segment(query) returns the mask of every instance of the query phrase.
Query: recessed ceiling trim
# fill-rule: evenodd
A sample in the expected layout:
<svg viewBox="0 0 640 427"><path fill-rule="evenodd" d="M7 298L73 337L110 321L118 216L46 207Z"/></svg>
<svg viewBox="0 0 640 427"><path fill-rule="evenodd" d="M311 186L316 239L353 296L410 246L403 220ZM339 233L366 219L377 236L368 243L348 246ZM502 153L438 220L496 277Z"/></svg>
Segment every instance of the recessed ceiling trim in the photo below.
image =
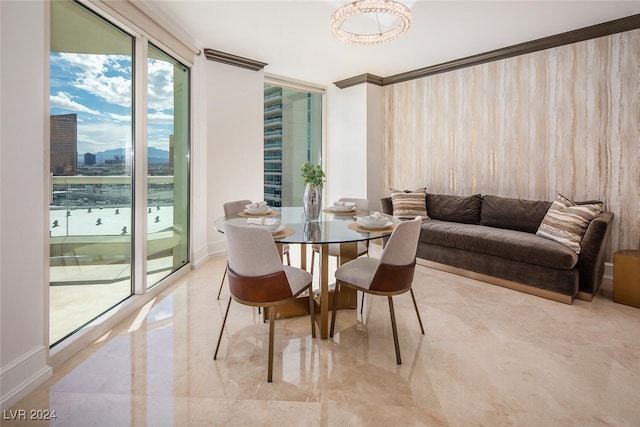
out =
<svg viewBox="0 0 640 427"><path fill-rule="evenodd" d="M640 13L623 18L594 25L523 43L510 46L479 54L419 69L382 78L382 86L408 81L472 66L557 47L596 38L633 30L640 28ZM370 74L364 74L333 83L341 89L356 84L369 82L362 77ZM344 86L344 82L352 83Z"/></svg>
<svg viewBox="0 0 640 427"><path fill-rule="evenodd" d="M264 68L268 64L266 63L250 59L219 51L207 48L205 48L204 51L205 57L209 60L243 68L249 69L254 71L258 71Z"/></svg>

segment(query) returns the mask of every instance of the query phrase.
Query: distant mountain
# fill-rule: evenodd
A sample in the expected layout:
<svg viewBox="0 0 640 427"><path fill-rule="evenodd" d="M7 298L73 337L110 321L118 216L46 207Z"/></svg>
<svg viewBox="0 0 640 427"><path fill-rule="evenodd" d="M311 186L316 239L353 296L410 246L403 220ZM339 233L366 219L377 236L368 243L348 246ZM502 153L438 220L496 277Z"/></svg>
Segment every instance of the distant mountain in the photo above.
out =
<svg viewBox="0 0 640 427"><path fill-rule="evenodd" d="M148 147L148 162L153 164L158 163L169 163L169 156L170 152L165 150L158 149L153 147Z"/></svg>
<svg viewBox="0 0 640 427"><path fill-rule="evenodd" d="M148 162L154 164L164 164L169 163L169 151L159 149L152 147L148 147ZM96 164L103 163L107 160L113 160L117 156L125 156L125 148L119 148L93 153L96 157ZM78 153L78 164L84 164L84 153Z"/></svg>

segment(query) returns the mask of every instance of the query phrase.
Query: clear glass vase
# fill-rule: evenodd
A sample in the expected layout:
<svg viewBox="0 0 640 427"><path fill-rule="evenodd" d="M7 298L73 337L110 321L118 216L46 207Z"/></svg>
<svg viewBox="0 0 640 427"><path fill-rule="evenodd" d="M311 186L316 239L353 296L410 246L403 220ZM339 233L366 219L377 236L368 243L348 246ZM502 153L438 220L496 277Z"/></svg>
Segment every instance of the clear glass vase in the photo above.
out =
<svg viewBox="0 0 640 427"><path fill-rule="evenodd" d="M303 203L305 215L307 221L317 221L320 215L321 208L322 204L322 187L314 185L306 184L303 200Z"/></svg>

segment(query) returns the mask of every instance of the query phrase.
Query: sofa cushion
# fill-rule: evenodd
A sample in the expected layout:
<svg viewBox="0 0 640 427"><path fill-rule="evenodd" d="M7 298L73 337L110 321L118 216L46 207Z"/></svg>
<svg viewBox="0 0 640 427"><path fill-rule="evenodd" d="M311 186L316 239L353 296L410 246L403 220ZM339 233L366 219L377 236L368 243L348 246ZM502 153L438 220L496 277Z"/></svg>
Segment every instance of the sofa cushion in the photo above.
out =
<svg viewBox="0 0 640 427"><path fill-rule="evenodd" d="M589 224L601 211L603 207L603 202L588 203L579 205L559 193L541 223L537 231L537 235L560 243L570 248L579 254L581 250L580 243Z"/></svg>
<svg viewBox="0 0 640 427"><path fill-rule="evenodd" d="M480 224L493 227L536 233L551 204L549 201L537 201L513 198L507 198L490 195L486 195L482 197L481 215Z"/></svg>
<svg viewBox="0 0 640 427"><path fill-rule="evenodd" d="M571 249L557 242L541 237L536 234L479 225L465 224L434 220L424 221L421 230L420 241L428 243L490 255L558 269L572 269L578 261L578 255Z"/></svg>
<svg viewBox="0 0 640 427"><path fill-rule="evenodd" d="M450 221L458 223L476 224L480 223L481 198L480 194L467 196L443 195L427 194L427 212L430 218L445 221Z"/></svg>
<svg viewBox="0 0 640 427"><path fill-rule="evenodd" d="M391 196L393 212L393 216L402 219L413 219L418 216L422 216L424 219L428 219L426 204L426 192L422 190L412 192L402 191L392 191Z"/></svg>

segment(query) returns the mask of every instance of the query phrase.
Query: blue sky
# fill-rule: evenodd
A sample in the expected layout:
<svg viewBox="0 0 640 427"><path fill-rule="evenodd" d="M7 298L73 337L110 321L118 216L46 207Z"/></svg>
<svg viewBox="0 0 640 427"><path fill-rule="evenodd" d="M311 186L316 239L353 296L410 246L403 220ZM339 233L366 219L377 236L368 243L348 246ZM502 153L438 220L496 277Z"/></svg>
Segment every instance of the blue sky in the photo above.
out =
<svg viewBox="0 0 640 427"><path fill-rule="evenodd" d="M76 113L78 117L78 152L82 154L88 152L94 153L111 149L131 146L132 120L132 73L131 56L64 53L52 52L50 58L50 114L63 114ZM173 132L173 64L163 61L150 59L148 65L148 115L149 121L148 146L165 150L169 150L169 137Z"/></svg>

